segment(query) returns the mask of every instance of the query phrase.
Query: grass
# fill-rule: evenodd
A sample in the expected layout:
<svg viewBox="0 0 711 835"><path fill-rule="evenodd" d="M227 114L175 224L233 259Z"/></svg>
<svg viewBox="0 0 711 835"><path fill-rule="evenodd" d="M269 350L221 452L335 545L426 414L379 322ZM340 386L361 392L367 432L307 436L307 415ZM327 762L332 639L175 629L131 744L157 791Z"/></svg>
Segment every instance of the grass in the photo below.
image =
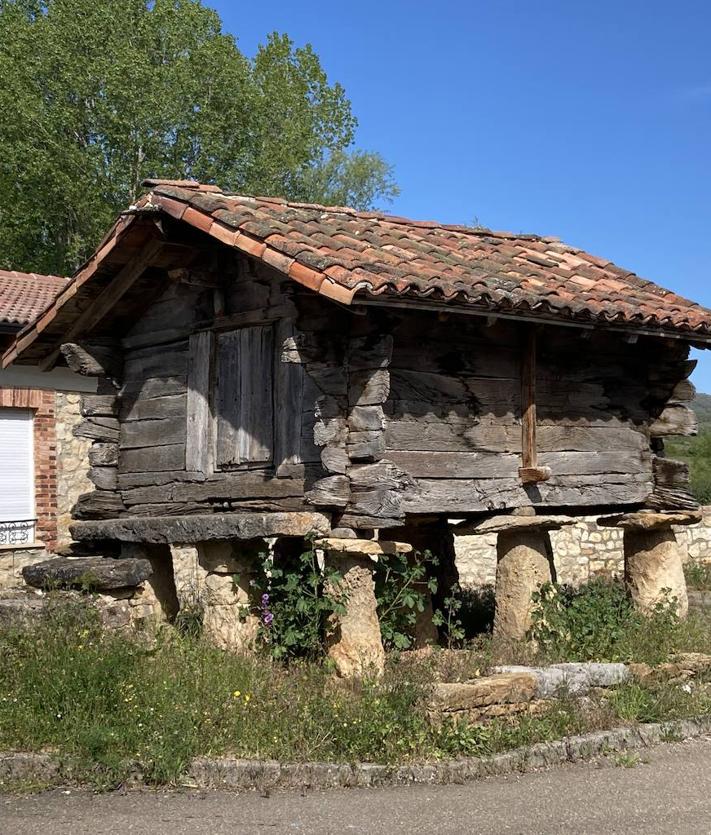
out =
<svg viewBox="0 0 711 835"><path fill-rule="evenodd" d="M148 784L174 784L196 755L222 755L289 760L371 761L391 764L464 756L484 756L508 749L626 723L675 719L711 711L711 698L703 681L688 686L630 684L585 701L559 700L545 714L495 720L483 726L451 721L439 725L428 722L426 708L432 685L438 680L463 680L485 674L491 664L514 660L536 661L530 655L514 657L514 649L483 637L465 652L435 651L428 655L408 653L390 656L385 676L379 682L345 683L335 679L327 665L311 662L283 664L264 656L238 656L225 653L192 636L165 635L153 646L101 631L90 608L55 606L27 632L0 631L0 750L51 751L59 755L77 780L102 789L116 787L138 769ZM709 624L695 624L676 631L677 649L708 648Z"/></svg>

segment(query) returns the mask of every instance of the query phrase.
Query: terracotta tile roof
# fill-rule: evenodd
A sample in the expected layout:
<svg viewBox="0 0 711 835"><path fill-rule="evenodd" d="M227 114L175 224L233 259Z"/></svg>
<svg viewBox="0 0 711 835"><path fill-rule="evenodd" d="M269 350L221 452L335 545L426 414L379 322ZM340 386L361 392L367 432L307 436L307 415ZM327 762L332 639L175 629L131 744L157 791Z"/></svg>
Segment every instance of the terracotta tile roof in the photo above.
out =
<svg viewBox="0 0 711 835"><path fill-rule="evenodd" d="M345 304L379 296L383 301L406 300L465 306L471 310L646 331L711 343L711 311L604 259L592 255L552 237L501 232L428 221L414 221L377 212L359 212L349 208L290 202L277 198L240 196L222 192L218 187L190 181L147 180L144 184L151 190L120 216L94 254L42 315L26 327L2 357L5 366L23 354L39 338L42 345L54 343L73 318L91 280L102 271L104 262L111 262L141 216L162 212L278 269L297 282L329 298ZM30 353L41 354L41 345Z"/></svg>
<svg viewBox="0 0 711 835"><path fill-rule="evenodd" d="M426 298L498 311L634 327L643 327L701 335L711 334L711 311L610 262L552 238L406 219L375 212L358 212L353 209L224 194L209 186L148 181L152 191L145 202L289 274L295 280L341 302L350 303L355 294Z"/></svg>
<svg viewBox="0 0 711 835"><path fill-rule="evenodd" d="M33 320L46 309L57 295L66 285L69 279L56 276L0 270L0 325L25 325Z"/></svg>

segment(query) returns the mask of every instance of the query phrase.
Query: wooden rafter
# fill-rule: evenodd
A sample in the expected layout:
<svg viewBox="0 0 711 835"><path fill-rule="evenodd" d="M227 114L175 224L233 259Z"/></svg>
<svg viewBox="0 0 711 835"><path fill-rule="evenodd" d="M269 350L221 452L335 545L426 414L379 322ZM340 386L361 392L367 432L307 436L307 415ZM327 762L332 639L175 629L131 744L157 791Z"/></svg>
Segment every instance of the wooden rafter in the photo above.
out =
<svg viewBox="0 0 711 835"><path fill-rule="evenodd" d="M104 318L141 276L161 250L163 243L159 240L153 240L146 244L141 253L129 261L118 273L90 307L85 310L62 336L62 342L73 342L77 336L89 331ZM52 370L61 354L60 346L56 346L39 365L42 371Z"/></svg>

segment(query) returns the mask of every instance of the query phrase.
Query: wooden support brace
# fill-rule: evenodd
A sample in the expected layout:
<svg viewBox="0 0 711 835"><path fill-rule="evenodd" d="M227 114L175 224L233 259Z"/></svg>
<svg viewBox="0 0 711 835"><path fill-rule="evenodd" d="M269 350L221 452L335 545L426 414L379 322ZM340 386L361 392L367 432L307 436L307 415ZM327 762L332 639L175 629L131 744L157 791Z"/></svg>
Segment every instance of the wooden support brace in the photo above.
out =
<svg viewBox="0 0 711 835"><path fill-rule="evenodd" d="M552 471L547 467L539 467L537 462L536 419L536 333L534 327L528 326L523 352L521 370L522 436L522 465L519 469L519 477L524 484L540 482L549 479Z"/></svg>

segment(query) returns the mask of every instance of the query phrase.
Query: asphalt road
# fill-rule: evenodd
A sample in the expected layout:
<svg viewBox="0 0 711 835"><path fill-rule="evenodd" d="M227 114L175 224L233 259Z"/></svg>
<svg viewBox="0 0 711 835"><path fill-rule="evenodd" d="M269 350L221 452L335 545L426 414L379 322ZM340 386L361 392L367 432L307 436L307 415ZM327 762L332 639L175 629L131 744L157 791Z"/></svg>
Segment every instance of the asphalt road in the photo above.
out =
<svg viewBox="0 0 711 835"><path fill-rule="evenodd" d="M613 756L591 763L566 766L543 772L487 779L462 786L415 786L392 789L340 790L304 793L281 792L265 797L254 793L236 794L221 792L133 792L99 795L71 790L28 796L0 796L0 834L5 835L77 835L81 833L149 833L153 835L193 833L334 833L518 833L529 835L559 833L646 833L711 833L711 739L662 746L642 752L640 762Z"/></svg>

